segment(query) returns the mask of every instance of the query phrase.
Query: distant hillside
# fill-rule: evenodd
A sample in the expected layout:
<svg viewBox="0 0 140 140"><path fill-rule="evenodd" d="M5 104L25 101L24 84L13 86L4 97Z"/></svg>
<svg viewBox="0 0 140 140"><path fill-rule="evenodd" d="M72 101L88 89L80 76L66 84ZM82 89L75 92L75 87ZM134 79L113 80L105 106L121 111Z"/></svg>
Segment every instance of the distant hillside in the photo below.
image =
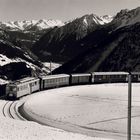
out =
<svg viewBox="0 0 140 140"><path fill-rule="evenodd" d="M12 80L27 76L36 75L38 75L42 73L46 73L45 70L45 68L42 63L37 60L37 59L20 48L7 41L0 40L0 76L1 78L5 78L9 80L11 79ZM44 68L44 72L43 70ZM47 69L46 70L47 72Z"/></svg>

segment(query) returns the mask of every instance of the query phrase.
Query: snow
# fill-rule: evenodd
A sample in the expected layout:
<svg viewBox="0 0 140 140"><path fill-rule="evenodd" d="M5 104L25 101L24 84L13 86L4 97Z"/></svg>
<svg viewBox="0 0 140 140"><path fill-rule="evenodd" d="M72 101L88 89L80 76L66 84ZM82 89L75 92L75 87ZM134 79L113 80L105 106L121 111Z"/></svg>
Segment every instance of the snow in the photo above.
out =
<svg viewBox="0 0 140 140"><path fill-rule="evenodd" d="M43 29L44 29L57 26L63 26L64 24L62 21L58 20L46 20L44 19L39 21L36 23L36 27L37 26Z"/></svg>
<svg viewBox="0 0 140 140"><path fill-rule="evenodd" d="M51 69L52 71L57 68L61 66L61 64L57 63L51 62ZM45 62L42 64L44 64L46 68L47 66L50 70L50 62Z"/></svg>
<svg viewBox="0 0 140 140"><path fill-rule="evenodd" d="M25 21L27 20L21 21L14 21L4 22L0 22L0 26L3 27L8 27L12 29L10 30L25 30L27 28L31 28L32 26L36 26L40 28L41 29L46 29L52 27L59 26L63 26L64 24L62 21L58 20L48 20L45 19L41 20L37 20Z"/></svg>
<svg viewBox="0 0 140 140"><path fill-rule="evenodd" d="M30 67L35 70L37 66L36 66L33 64L23 59L16 57L18 58L11 59L6 56L7 55L0 54L0 66L3 66L10 63L17 62L17 63L20 62L25 62L27 67ZM27 54L23 54L30 59L31 59Z"/></svg>
<svg viewBox="0 0 140 140"><path fill-rule="evenodd" d="M7 84L9 82L0 78L0 85Z"/></svg>
<svg viewBox="0 0 140 140"><path fill-rule="evenodd" d="M94 16L93 19L97 25L98 24L103 25L108 23L112 21L113 19L113 17L111 16L106 16L108 15L104 16L99 16L101 17Z"/></svg>
<svg viewBox="0 0 140 140"><path fill-rule="evenodd" d="M104 24L105 23L110 23L113 19L113 17L109 15L104 15L106 16L100 16L100 17Z"/></svg>
<svg viewBox="0 0 140 140"><path fill-rule="evenodd" d="M8 102L4 100L0 100L0 127L1 125L0 132L0 140L46 140L44 139L49 140L107 140L107 139L91 137L85 135L77 134L69 132L68 132L58 129L46 126L41 125L37 123L29 121L30 122L26 121L16 120L9 118L4 117L3 113L2 112L4 105ZM19 102L21 102L20 100Z"/></svg>
<svg viewBox="0 0 140 140"><path fill-rule="evenodd" d="M74 132L82 133L83 134L87 134L91 136L94 136L117 139L122 140L120 139L125 139L126 135L127 125L127 99L128 89L127 84L123 83L119 84L111 84L89 85L69 87L50 90L45 91L35 94L31 95L25 103L24 108L28 115L32 116L33 118L38 120L42 123L51 125L55 127ZM140 88L140 84L133 84L133 89L132 93L133 98L132 109L132 129L133 139L136 140L140 139L139 135L140 133L140 117L139 119L140 111L140 93L139 95Z"/></svg>
<svg viewBox="0 0 140 140"><path fill-rule="evenodd" d="M121 83L119 84L108 84L88 85L68 87L48 90L39 92L22 98L21 100L15 101L20 103L25 102L24 109L28 112L25 112L29 114L38 119L49 122L52 126L57 127L64 129L64 130L59 129L38 124L38 123L30 121L30 122L26 121L16 120L4 117L2 111L3 107L7 101L3 100L0 100L0 127L1 125L0 134L0 140L45 140L43 139L52 140L106 140L117 139L122 140L126 139L126 131L127 121L126 117L127 113L127 92L128 88L126 83ZM133 101L132 106L132 134L133 132L132 139L135 140L139 140L140 129L140 93L139 95L140 87L140 83L134 83L132 86L132 97ZM74 133L65 131L63 131L67 129L69 131L73 131L78 132ZM76 133L82 133L81 135Z"/></svg>
<svg viewBox="0 0 140 140"><path fill-rule="evenodd" d="M84 18L83 23L84 21L85 25L89 26L88 25L88 23L86 18Z"/></svg>
<svg viewBox="0 0 140 140"><path fill-rule="evenodd" d="M0 66L3 66L10 63L15 62L19 62L18 59L11 59L9 58L5 55L0 54Z"/></svg>

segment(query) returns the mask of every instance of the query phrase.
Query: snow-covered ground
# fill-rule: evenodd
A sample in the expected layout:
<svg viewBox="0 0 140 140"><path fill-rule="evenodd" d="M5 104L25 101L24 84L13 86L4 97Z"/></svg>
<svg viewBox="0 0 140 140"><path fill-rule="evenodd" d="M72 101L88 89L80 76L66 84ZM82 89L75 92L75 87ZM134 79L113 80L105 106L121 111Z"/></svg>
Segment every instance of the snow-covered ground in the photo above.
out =
<svg viewBox="0 0 140 140"><path fill-rule="evenodd" d="M57 68L61 66L61 64L51 62L51 64L48 62L44 62L43 64L50 69L50 66L52 71Z"/></svg>
<svg viewBox="0 0 140 140"><path fill-rule="evenodd" d="M56 129L51 127L43 126L34 122L27 122L10 119L7 119L3 117L0 117L0 127L1 125L0 132L0 140L106 140L104 139L89 137L85 135L76 134L68 132L58 129Z"/></svg>
<svg viewBox="0 0 140 140"><path fill-rule="evenodd" d="M78 134L64 131L65 130L58 129L51 127L41 125L35 122L27 121L16 120L9 118L4 117L3 110L7 101L3 100L0 100L0 140L109 140L107 139L95 137L92 137L85 135ZM31 96L27 96L21 100L15 102L19 102L19 104L25 101L29 98L31 99L32 98ZM8 113L8 109L7 107L7 111L5 110ZM36 94L37 96L37 93Z"/></svg>
<svg viewBox="0 0 140 140"><path fill-rule="evenodd" d="M29 97L25 103L24 108L28 116L29 114L34 119L39 120L40 123L48 124L66 130L79 133L86 134L94 136L117 139L121 140L122 139L126 139L127 123L127 105L128 89L127 84L122 83L120 84L111 84L93 85L89 85L69 87L62 88L44 91L34 94ZM133 84L133 90L132 119L132 128L133 140L137 140L140 139L139 134L140 136L140 93L139 95L140 88L140 84Z"/></svg>

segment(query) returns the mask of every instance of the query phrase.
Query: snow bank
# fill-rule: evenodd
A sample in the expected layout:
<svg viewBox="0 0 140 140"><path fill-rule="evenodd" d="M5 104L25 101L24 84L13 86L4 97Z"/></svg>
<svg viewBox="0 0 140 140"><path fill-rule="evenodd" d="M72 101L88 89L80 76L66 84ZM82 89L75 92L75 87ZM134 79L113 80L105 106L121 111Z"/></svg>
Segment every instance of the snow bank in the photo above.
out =
<svg viewBox="0 0 140 140"><path fill-rule="evenodd" d="M104 140L106 139L95 138L83 135L77 134L72 133L68 132L58 129L46 126L43 126L39 124L34 122L31 122L16 120L4 117L2 111L3 107L7 101L1 100L0 101L0 127L1 125L0 132L0 140Z"/></svg>
<svg viewBox="0 0 140 140"><path fill-rule="evenodd" d="M19 121L11 119L0 118L0 127L1 125L0 134L0 140L100 140L102 139L90 137L78 134L74 134L69 132L65 132L65 131L49 127L43 126L33 122L27 122Z"/></svg>

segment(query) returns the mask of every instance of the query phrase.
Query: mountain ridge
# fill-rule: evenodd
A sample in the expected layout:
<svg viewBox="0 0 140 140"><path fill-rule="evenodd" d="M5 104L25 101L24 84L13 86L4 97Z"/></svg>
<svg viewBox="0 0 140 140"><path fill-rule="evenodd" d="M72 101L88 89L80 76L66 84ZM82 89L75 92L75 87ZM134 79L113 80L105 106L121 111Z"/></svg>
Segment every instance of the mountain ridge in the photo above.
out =
<svg viewBox="0 0 140 140"><path fill-rule="evenodd" d="M113 18L110 16L100 17L94 14L88 14L90 15L85 15L79 18L77 18L60 27L56 27L52 29L41 37L39 41L38 40L32 48L32 50L39 58L40 56L41 60L48 61L53 61L61 63L63 63L69 60L74 57L78 54L86 50L87 49L86 47L84 48L82 43L80 44L79 45L79 41L85 37L92 32L104 25L107 24L112 21ZM108 21L107 19L108 17ZM79 49L79 53L78 51Z"/></svg>
<svg viewBox="0 0 140 140"><path fill-rule="evenodd" d="M84 52L80 54L63 65L59 68L53 71L55 72L52 73L64 73L62 72L69 73L89 72L96 71L140 71L140 62L139 64L140 58L140 37L139 31L140 27L140 9L138 6L138 8L131 10L121 10L114 18L110 23L95 31L90 34L84 38L84 46L90 45L92 47L90 47ZM96 44L92 43L95 37L96 34ZM102 34L103 36L100 35ZM99 42L98 40L99 37Z"/></svg>
<svg viewBox="0 0 140 140"><path fill-rule="evenodd" d="M64 24L62 21L58 20L51 20L42 19L38 20L34 20L28 21L30 20L17 21L1 22L0 23L0 28L7 30L17 30L26 31L31 30L31 29L36 27L36 29L40 30L45 29L52 28L56 26L63 26Z"/></svg>

